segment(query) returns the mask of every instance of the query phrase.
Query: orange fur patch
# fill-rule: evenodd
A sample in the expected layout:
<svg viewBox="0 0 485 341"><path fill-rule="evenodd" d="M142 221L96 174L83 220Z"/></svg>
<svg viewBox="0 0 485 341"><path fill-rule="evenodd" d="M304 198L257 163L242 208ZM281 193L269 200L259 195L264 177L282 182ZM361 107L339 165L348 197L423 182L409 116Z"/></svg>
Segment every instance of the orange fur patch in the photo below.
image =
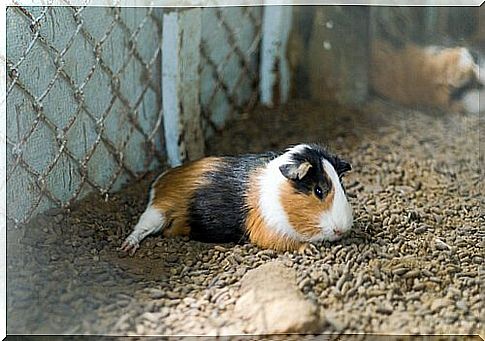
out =
<svg viewBox="0 0 485 341"><path fill-rule="evenodd" d="M190 228L187 220L189 201L195 189L203 185L205 181L204 174L215 169L220 162L220 158L214 157L206 157L169 170L153 184L154 196L152 206L160 210L165 214L168 225L163 231L163 235L167 237L186 235L190 234Z"/></svg>
<svg viewBox="0 0 485 341"><path fill-rule="evenodd" d="M329 209L334 197L334 190L333 186L327 197L323 200L320 200L312 194L307 195L296 192L289 182L285 182L282 187L280 196L282 205L284 209L287 213L290 224L294 227L297 232L306 237L310 238L318 234L321 230L319 227L319 222L321 214Z"/></svg>
<svg viewBox="0 0 485 341"><path fill-rule="evenodd" d="M371 51L371 62L370 77L371 85L376 92L392 100L405 105L423 105L449 109L452 102L450 95L453 87L458 87L474 76L472 67L460 67L461 48L449 48L432 52L416 45L410 43L401 49L397 49L382 41L377 41L372 44Z"/></svg>
<svg viewBox="0 0 485 341"><path fill-rule="evenodd" d="M260 211L259 203L260 190L257 179L261 172L255 172L250 178L250 185L248 189L247 200L247 205L249 209L246 221L246 229L250 242L262 248L270 248L279 251L289 251L300 250L305 243L300 242L278 234L273 231L268 227L263 218Z"/></svg>

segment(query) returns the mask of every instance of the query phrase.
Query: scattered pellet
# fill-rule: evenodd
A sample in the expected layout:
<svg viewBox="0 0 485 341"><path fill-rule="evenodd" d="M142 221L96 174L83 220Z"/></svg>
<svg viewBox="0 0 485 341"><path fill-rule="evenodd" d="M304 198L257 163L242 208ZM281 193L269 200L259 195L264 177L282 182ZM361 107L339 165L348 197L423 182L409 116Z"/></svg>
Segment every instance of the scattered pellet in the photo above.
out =
<svg viewBox="0 0 485 341"><path fill-rule="evenodd" d="M474 334L483 329L481 292L484 237L480 223L480 166L476 151L478 143L478 116L446 114L432 115L414 110L397 109L378 101L364 106L360 111L293 103L281 109L262 109L250 114L255 119L231 124L208 144L207 153L213 155L261 151L287 145L289 135L294 142L323 140L332 147L340 133L343 137L333 149L351 161L353 169L343 180L354 211L354 230L341 241L316 243L314 252L303 254L260 249L250 244L207 244L183 238L147 237L133 257L117 250L143 210L151 177L129 185L120 192L111 194L107 201L90 195L69 212L43 217L23 229L9 229L8 286L8 331L19 333L149 335L228 334L237 335L250 332L250 325L232 316L242 276L249 270L275 260L295 269L299 285L304 295L319 306L326 321L324 333L439 334ZM327 110L335 114L321 116ZM274 132L269 140L267 131Z"/></svg>

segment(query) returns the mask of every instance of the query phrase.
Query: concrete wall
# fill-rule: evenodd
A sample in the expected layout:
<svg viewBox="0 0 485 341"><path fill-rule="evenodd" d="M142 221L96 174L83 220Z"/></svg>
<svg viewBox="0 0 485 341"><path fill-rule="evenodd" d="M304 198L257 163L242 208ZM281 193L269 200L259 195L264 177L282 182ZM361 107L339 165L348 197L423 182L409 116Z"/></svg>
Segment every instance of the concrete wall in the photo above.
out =
<svg viewBox="0 0 485 341"><path fill-rule="evenodd" d="M247 105L256 102L258 94L257 82L259 62L259 46L261 38L261 27L262 7L222 7L220 8L205 8L202 13L202 43L204 47L201 56L201 99L202 113L206 118L203 122L203 126L206 136L210 136L216 129L222 129L227 119L236 113L245 109Z"/></svg>
<svg viewBox="0 0 485 341"><path fill-rule="evenodd" d="M21 221L26 217L52 206L65 204L77 196L81 197L96 187L101 191L116 190L128 179L140 172L159 167L164 158L163 136L157 132L149 137L161 116L160 89L160 48L161 42L160 9L153 9L149 15L148 9L122 9L118 11L108 8L87 7L78 13L67 7L36 7L20 9L10 7L7 12L7 61L8 65L7 128L7 197L9 218ZM155 147L153 153L147 151L146 141L152 141ZM133 117L137 122L137 126L131 123ZM96 52L96 44L101 45Z"/></svg>
<svg viewBox="0 0 485 341"><path fill-rule="evenodd" d="M370 8L366 6L302 6L296 10L293 16L293 31L290 37L288 56L291 66L293 82L293 97L310 98L314 100L329 100L352 105L364 102L367 98L368 92L368 82L367 75L368 67L369 29L369 14Z"/></svg>

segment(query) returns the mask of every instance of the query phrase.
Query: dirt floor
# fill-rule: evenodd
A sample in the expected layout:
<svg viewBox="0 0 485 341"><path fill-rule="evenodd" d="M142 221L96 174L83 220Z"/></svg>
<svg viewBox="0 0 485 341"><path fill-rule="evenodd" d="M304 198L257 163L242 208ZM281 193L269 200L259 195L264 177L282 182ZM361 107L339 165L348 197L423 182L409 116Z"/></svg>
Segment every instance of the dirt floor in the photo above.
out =
<svg viewBox="0 0 485 341"><path fill-rule="evenodd" d="M95 196L79 203L70 213L54 210L36 218L28 227L8 230L8 333L183 334L229 333L247 329L243 322L230 317L238 296L239 280L248 270L277 259L297 270L299 286L307 297L321 305L326 311L326 332L333 333L483 333L483 291L480 285L484 282L483 252L485 231L480 208L483 198L480 181L479 116L405 109L375 100L357 110L343 109L331 104L293 103L279 110L259 109L228 125L226 130L209 141L207 154L230 154L262 151L300 142L322 142L352 163L354 169L344 180L355 215L354 231L340 242L318 244L319 254L276 253L249 245L215 245L180 239L147 238L133 258L116 250L135 224L147 201L147 189L151 176L104 200Z"/></svg>

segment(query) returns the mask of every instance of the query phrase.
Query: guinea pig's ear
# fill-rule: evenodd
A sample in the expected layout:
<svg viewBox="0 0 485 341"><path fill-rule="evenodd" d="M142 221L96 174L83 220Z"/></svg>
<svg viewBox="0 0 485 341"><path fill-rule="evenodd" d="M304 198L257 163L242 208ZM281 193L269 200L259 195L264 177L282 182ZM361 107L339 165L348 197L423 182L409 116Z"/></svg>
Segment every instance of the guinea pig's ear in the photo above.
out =
<svg viewBox="0 0 485 341"><path fill-rule="evenodd" d="M305 162L297 164L292 163L286 164L281 165L279 168L282 174L287 178L291 180L300 180L307 174L309 170L312 166L309 162L305 161Z"/></svg>
<svg viewBox="0 0 485 341"><path fill-rule="evenodd" d="M339 176L340 176L347 172L351 170L352 168L351 164L347 161L335 156L334 159L334 166L338 175Z"/></svg>

